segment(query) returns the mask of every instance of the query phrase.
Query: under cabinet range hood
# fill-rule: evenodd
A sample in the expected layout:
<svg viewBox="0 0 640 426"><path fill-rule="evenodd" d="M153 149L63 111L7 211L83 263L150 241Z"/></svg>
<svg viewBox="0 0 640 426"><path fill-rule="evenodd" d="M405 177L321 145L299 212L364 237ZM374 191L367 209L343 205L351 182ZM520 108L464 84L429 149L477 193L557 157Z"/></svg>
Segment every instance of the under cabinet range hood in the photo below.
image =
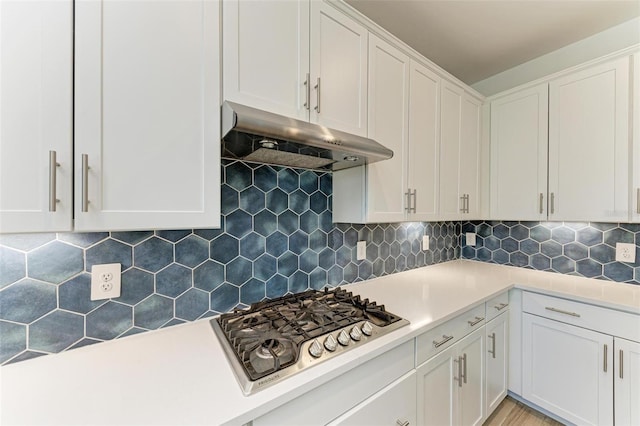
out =
<svg viewBox="0 0 640 426"><path fill-rule="evenodd" d="M325 171L335 171L389 159L393 156L393 151L370 139L327 128L322 126L268 112L231 102L225 101L222 106L222 158L235 159L251 162Z"/></svg>

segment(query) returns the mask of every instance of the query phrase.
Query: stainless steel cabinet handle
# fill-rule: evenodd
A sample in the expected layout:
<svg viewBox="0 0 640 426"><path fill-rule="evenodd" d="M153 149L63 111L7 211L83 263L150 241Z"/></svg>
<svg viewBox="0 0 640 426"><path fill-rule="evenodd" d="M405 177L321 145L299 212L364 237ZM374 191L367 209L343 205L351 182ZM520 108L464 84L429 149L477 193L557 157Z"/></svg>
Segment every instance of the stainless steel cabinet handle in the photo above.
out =
<svg viewBox="0 0 640 426"><path fill-rule="evenodd" d="M81 212L88 212L88 206L89 202L88 197L88 172L89 168L88 163L88 155L83 153L81 157L82 159L82 189Z"/></svg>
<svg viewBox="0 0 640 426"><path fill-rule="evenodd" d="M552 192L550 195L550 213L553 214L555 213L555 194Z"/></svg>
<svg viewBox="0 0 640 426"><path fill-rule="evenodd" d="M468 324L471 326L475 326L476 325L485 319L484 317L480 317L476 316L474 320L468 320Z"/></svg>
<svg viewBox="0 0 640 426"><path fill-rule="evenodd" d="M306 79L304 83L305 89L305 100L304 107L308 110L310 110L310 75L308 72L306 75Z"/></svg>
<svg viewBox="0 0 640 426"><path fill-rule="evenodd" d="M434 347L437 348L441 346L449 341L455 337L452 334L451 336L443 335L443 340L439 341L439 342L434 340L433 343Z"/></svg>
<svg viewBox="0 0 640 426"><path fill-rule="evenodd" d="M417 189L414 189L412 193L413 201L412 207L410 208L410 212L416 213L416 208L417 200L416 202L417 196Z"/></svg>
<svg viewBox="0 0 640 426"><path fill-rule="evenodd" d="M501 304L494 306L494 308L498 310L499 311L500 311L508 306L508 304L503 303L499 303Z"/></svg>
<svg viewBox="0 0 640 426"><path fill-rule="evenodd" d="M566 311L551 307L545 307L546 310L552 311L558 313L560 313L576 317L580 317L580 314L573 312Z"/></svg>
<svg viewBox="0 0 640 426"><path fill-rule="evenodd" d="M492 339L492 349L488 351L491 355L492 353L492 358L496 359L496 354L495 350L496 346L495 339L495 332L489 335L488 334L488 338Z"/></svg>
<svg viewBox="0 0 640 426"><path fill-rule="evenodd" d="M464 195L460 197L461 203L462 201L462 206L460 210L461 213L466 213L466 194L462 194Z"/></svg>
<svg viewBox="0 0 640 426"><path fill-rule="evenodd" d="M56 157L57 153L53 150L49 150L49 212L56 212L56 204L60 201L56 198L57 178L57 167L61 166L57 161Z"/></svg>
<svg viewBox="0 0 640 426"><path fill-rule="evenodd" d="M638 188L637 189L637 203L636 210L639 215L640 213L640 187Z"/></svg>
<svg viewBox="0 0 640 426"><path fill-rule="evenodd" d="M603 370L606 374L607 371L608 363L608 345L606 344L604 344L604 348L603 365Z"/></svg>
<svg viewBox="0 0 640 426"><path fill-rule="evenodd" d="M321 111L320 104L321 106L321 80L319 76L317 79L317 83L314 87L317 91L317 103L315 109L317 113L320 113Z"/></svg>
<svg viewBox="0 0 640 426"><path fill-rule="evenodd" d="M622 379L623 379L623 350L619 350L619 378Z"/></svg>
<svg viewBox="0 0 640 426"><path fill-rule="evenodd" d="M465 213L470 213L470 195L468 194L466 194L466 209Z"/></svg>
<svg viewBox="0 0 640 426"><path fill-rule="evenodd" d="M458 367L458 377L454 377L454 380L458 381L458 386L462 388L463 381L462 374L463 376L462 369L462 358L460 355L459 357L453 360L453 362L457 363Z"/></svg>
<svg viewBox="0 0 640 426"><path fill-rule="evenodd" d="M396 424L396 425L401 426L409 426L410 424L411 423L407 420L405 420L397 419Z"/></svg>
<svg viewBox="0 0 640 426"><path fill-rule="evenodd" d="M465 352L462 357L463 369L463 380L466 385L467 382L467 355Z"/></svg>
<svg viewBox="0 0 640 426"><path fill-rule="evenodd" d="M411 190L409 189L404 193L406 200L406 206L404 210L408 213L411 213Z"/></svg>
<svg viewBox="0 0 640 426"><path fill-rule="evenodd" d="M544 197L543 193L540 193L539 196L539 213L542 214L543 214L544 210L543 209L543 201Z"/></svg>

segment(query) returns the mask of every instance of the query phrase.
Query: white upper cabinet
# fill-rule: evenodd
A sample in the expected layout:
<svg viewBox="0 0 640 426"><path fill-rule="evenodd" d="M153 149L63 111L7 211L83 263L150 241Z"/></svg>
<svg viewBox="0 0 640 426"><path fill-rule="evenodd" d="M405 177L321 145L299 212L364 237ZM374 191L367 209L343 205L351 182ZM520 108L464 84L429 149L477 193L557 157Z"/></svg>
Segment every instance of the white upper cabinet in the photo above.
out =
<svg viewBox="0 0 640 426"><path fill-rule="evenodd" d="M458 195L459 185L461 130L462 107L463 89L445 81L441 82L441 130L440 153L440 192L439 196L440 216L444 218L455 219L460 218L463 210L463 201Z"/></svg>
<svg viewBox="0 0 640 426"><path fill-rule="evenodd" d="M481 102L464 92L461 108L461 129L459 171L459 197L462 197L464 202L462 216L464 218L477 218L480 213L480 199L479 176L480 167L479 163L480 153L481 119Z"/></svg>
<svg viewBox="0 0 640 426"><path fill-rule="evenodd" d="M629 217L629 58L625 57L580 71L551 81L549 87L549 219L556 221L570 220L589 221L627 221Z"/></svg>
<svg viewBox="0 0 640 426"><path fill-rule="evenodd" d="M75 4L75 230L166 229L219 226L219 190L220 186L219 151L219 2L211 0L172 2L108 1L80 1Z"/></svg>
<svg viewBox="0 0 640 426"><path fill-rule="evenodd" d="M0 1L0 61L2 68L0 75L0 232L22 232L71 231L73 201L72 194L72 87L73 5L72 1L39 2L19 1Z"/></svg>
<svg viewBox="0 0 640 426"><path fill-rule="evenodd" d="M436 220L438 213L439 151L440 131L440 78L428 69L415 61L411 61L410 70L409 114L408 175L408 186L412 201L410 216L411 220L426 221Z"/></svg>
<svg viewBox="0 0 640 426"><path fill-rule="evenodd" d="M507 220L511 219L522 220L545 220L547 215L547 180L548 114L548 85L546 83L491 101L491 202L490 215L492 219Z"/></svg>
<svg viewBox="0 0 640 426"><path fill-rule="evenodd" d="M633 158L632 175L631 202L631 222L640 222L640 53L633 55L633 104L632 108L633 114L633 144L632 148Z"/></svg>
<svg viewBox="0 0 640 426"><path fill-rule="evenodd" d="M309 0L285 0L281 1L245 0L228 0L223 2L223 51L224 99L287 116L303 120L309 120L309 103L307 87L309 77Z"/></svg>
<svg viewBox="0 0 640 426"><path fill-rule="evenodd" d="M366 29L324 1L299 0L263 1L228 0L223 2L223 35L224 99L301 120L309 120L327 127L363 136L367 136L367 75L368 33Z"/></svg>

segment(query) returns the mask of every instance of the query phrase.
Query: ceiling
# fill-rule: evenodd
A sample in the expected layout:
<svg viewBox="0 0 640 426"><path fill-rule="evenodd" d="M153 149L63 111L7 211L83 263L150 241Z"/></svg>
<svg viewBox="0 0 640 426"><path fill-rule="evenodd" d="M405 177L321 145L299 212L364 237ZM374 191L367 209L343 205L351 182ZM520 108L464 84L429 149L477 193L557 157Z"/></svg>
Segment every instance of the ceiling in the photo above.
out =
<svg viewBox="0 0 640 426"><path fill-rule="evenodd" d="M640 0L563 0L559 1L531 0L503 0L497 1L473 0L345 0L352 6L416 50L464 82L470 85L486 78L636 17L640 15Z"/></svg>

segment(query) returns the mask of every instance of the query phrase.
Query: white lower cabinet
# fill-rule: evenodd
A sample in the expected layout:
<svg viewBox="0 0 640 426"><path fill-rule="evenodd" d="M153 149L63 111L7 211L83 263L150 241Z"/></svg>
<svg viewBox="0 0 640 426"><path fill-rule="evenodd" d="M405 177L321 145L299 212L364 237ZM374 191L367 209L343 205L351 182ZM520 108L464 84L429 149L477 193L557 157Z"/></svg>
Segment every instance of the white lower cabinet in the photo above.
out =
<svg viewBox="0 0 640 426"><path fill-rule="evenodd" d="M484 368L485 350L484 327L481 327L434 357L417 367L417 425L471 425L482 424L485 418L484 413Z"/></svg>
<svg viewBox="0 0 640 426"><path fill-rule="evenodd" d="M486 353L486 377L485 400L486 404L485 409L486 416L488 416L493 412L506 396L508 384L508 366L509 353L508 348L509 326L509 312L507 311L487 323L485 327L486 343L487 348Z"/></svg>
<svg viewBox="0 0 640 426"><path fill-rule="evenodd" d="M614 393L615 397L614 406L614 416L616 425L640 425L640 343L615 337L614 340Z"/></svg>

